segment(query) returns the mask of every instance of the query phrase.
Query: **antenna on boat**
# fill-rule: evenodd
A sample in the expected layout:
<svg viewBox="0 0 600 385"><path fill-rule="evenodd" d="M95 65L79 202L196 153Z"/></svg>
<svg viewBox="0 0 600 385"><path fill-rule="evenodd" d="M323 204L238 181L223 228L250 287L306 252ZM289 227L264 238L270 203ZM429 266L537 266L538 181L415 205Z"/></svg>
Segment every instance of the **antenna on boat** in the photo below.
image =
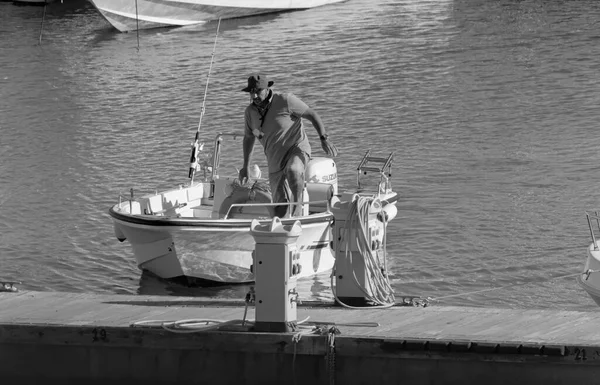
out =
<svg viewBox="0 0 600 385"><path fill-rule="evenodd" d="M205 112L205 105L207 94L211 70L215 54L216 46L221 19L219 17L217 28L210 64L206 82L205 90L198 127L196 132L194 141L192 144L192 151L190 159L190 164L189 173L188 177L192 179L191 180L190 185L193 184L194 177L196 170L198 157L199 145L200 147L199 140L200 132L202 120Z"/></svg>

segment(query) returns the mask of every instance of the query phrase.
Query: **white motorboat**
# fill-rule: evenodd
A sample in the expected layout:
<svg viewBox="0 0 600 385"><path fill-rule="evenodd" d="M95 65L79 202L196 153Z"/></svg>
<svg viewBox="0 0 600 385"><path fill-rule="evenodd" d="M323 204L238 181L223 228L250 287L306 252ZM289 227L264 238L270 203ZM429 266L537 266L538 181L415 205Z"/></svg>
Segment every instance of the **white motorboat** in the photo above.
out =
<svg viewBox="0 0 600 385"><path fill-rule="evenodd" d="M183 278L188 284L229 283L253 282L252 255L255 244L250 232L252 219L259 219L261 224L271 223L273 204L267 191L268 181L259 178L253 180L245 186L240 186L237 175L225 176L219 175L221 145L225 137L235 137L239 134L220 133L215 139L213 154L196 167L205 173L203 179L176 188L137 197L131 196L110 208L109 213L112 218L116 237L121 241L129 240L139 268L166 279ZM328 271L333 267L335 259L332 243L332 224L335 218L330 209L332 200L338 193L336 164L331 158L312 158L307 167L303 202L293 202L288 205L298 204L302 206L302 215L281 218L282 225L292 225L299 220L303 232L296 243L302 268L298 278L306 277ZM382 158L371 157L367 151L358 167L357 188L352 191L364 196L373 196L395 205L397 193L392 191L389 179L393 154ZM364 173L376 171L377 180L371 191L362 185L360 178ZM381 167L367 166L369 160L373 163L378 161Z"/></svg>
<svg viewBox="0 0 600 385"><path fill-rule="evenodd" d="M600 230L600 217L597 212L594 213L586 212L586 215L592 240L591 244L587 247L587 259L582 273L577 276L577 281L596 303L600 306L600 249L597 241L595 235L593 221L597 224Z"/></svg>
<svg viewBox="0 0 600 385"><path fill-rule="evenodd" d="M106 20L117 29L122 32L162 27L184 26L203 23L214 20L244 17L261 14L307 9L339 2L345 0L90 0Z"/></svg>

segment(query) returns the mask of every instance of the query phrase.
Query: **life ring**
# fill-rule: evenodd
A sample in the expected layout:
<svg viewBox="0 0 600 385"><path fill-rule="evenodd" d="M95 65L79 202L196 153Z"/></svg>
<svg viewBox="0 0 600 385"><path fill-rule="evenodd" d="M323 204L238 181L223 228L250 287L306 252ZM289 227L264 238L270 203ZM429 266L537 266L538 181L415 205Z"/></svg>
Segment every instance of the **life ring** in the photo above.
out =
<svg viewBox="0 0 600 385"><path fill-rule="evenodd" d="M272 201L270 193L261 188L255 188L256 184L249 187L239 185L235 187L231 195L230 195L224 199L219 209L219 217L222 218L228 213L228 218L255 218L268 215L270 218L274 217L274 206L242 207L235 207L230 210L230 208L233 204L256 203L271 203Z"/></svg>

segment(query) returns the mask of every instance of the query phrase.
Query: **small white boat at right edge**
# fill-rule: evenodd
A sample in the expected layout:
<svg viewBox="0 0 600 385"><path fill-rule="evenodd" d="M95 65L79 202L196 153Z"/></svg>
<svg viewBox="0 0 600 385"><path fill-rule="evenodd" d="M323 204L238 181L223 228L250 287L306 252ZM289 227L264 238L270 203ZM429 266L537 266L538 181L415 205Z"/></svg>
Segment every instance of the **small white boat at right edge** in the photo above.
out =
<svg viewBox="0 0 600 385"><path fill-rule="evenodd" d="M591 297L600 307L600 251L599 242L596 238L594 231L594 227L593 222L595 222L600 231L600 217L598 212L586 212L586 215L592 241L587 250L587 259L582 273L577 276L577 280L580 285Z"/></svg>
<svg viewBox="0 0 600 385"><path fill-rule="evenodd" d="M329 4L341 2L346 0L90 0L106 20L119 31L123 32L154 28L184 26L204 23L212 20L236 18L277 12L309 9Z"/></svg>

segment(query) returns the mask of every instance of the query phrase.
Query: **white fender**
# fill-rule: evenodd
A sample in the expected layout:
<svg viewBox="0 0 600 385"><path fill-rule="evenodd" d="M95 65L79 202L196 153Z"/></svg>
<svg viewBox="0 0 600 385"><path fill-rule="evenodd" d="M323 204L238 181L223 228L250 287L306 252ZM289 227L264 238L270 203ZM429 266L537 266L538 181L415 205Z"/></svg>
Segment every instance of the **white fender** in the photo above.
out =
<svg viewBox="0 0 600 385"><path fill-rule="evenodd" d="M389 222L395 218L397 214L398 210L395 204L387 202L383 205L381 212L378 216L378 219L383 222Z"/></svg>

